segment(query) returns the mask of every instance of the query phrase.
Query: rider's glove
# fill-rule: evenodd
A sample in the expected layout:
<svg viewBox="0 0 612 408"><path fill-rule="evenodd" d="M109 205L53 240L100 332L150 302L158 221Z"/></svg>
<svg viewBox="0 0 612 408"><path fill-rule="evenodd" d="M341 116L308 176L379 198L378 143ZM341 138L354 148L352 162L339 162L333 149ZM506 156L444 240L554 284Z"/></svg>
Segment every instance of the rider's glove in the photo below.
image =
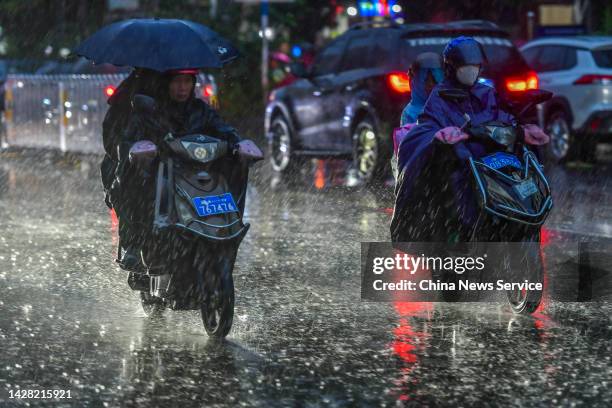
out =
<svg viewBox="0 0 612 408"><path fill-rule="evenodd" d="M469 138L469 135L464 132L459 128L454 126L450 126L442 129L435 133L434 138L444 143L449 144L454 144Z"/></svg>
<svg viewBox="0 0 612 408"><path fill-rule="evenodd" d="M546 144L550 141L550 137L538 126L533 124L527 124L523 126L525 142L531 145L542 145Z"/></svg>

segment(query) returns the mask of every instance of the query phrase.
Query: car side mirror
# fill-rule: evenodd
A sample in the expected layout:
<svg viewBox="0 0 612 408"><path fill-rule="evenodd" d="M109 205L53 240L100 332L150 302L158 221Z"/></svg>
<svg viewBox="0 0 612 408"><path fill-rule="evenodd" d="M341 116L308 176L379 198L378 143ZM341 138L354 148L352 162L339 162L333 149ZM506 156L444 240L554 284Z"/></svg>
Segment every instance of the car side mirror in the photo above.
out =
<svg viewBox="0 0 612 408"><path fill-rule="evenodd" d="M153 98L146 95L140 94L136 94L133 99L133 107L137 113L146 114L151 114L154 112L156 104Z"/></svg>
<svg viewBox="0 0 612 408"><path fill-rule="evenodd" d="M290 64L289 68L291 73L295 76L299 78L306 78L310 77L310 74L308 69L307 68L303 63L299 62L294 62Z"/></svg>

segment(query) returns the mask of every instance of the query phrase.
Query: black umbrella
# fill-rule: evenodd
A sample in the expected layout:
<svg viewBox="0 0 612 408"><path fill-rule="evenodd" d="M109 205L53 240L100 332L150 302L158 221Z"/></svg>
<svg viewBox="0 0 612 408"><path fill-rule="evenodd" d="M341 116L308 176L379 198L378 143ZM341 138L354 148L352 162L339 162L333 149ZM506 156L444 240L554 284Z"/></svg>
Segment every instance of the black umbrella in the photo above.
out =
<svg viewBox="0 0 612 408"><path fill-rule="evenodd" d="M168 70L190 68L219 68L238 57L239 53L229 42L207 27L190 21L173 19L134 19L117 22L103 28L81 43L73 53L85 57L97 63L109 63L118 65L147 68L162 72Z"/></svg>

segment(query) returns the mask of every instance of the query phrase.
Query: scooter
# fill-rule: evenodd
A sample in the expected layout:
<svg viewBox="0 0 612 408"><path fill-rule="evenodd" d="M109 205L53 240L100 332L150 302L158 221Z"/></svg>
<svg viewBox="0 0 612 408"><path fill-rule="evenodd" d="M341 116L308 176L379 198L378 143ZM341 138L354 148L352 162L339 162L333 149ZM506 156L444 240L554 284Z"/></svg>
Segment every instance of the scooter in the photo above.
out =
<svg viewBox="0 0 612 408"><path fill-rule="evenodd" d="M521 256L517 257L515 252L505 254L501 272L519 282L526 279L532 282L543 282L543 265L539 245L541 228L551 211L553 204L550 187L535 151L524 142L524 132L520 124L525 114L536 105L551 98L553 93L541 90L534 90L521 93L520 97L505 102L505 107L517 117L517 123L490 122L477 125L472 124L469 115L465 115L466 122L462 127L463 131L470 135L469 141L480 143L485 153L476 157L463 141L453 145L454 154L461 165L468 167L471 178L471 187L477 198L478 206L477 220L468 234L468 242L521 242ZM533 313L541 302L542 290L516 290L506 291L508 302L515 313ZM468 96L465 91L450 89L439 92L443 98L460 100Z"/></svg>
<svg viewBox="0 0 612 408"><path fill-rule="evenodd" d="M151 237L142 248L142 259L145 269L144 273L131 272L128 282L132 289L140 292L142 306L147 316L158 315L167 307L173 310L200 310L205 329L209 336L224 338L232 327L235 300L234 293L233 270L238 248L250 227L243 220L249 165L264 158L262 152L252 141L245 140L232 147L227 141L201 134L195 134L178 137L168 133L157 146L150 141L140 141L133 145L129 153L130 164L145 174L149 173L155 182L154 212ZM147 113L153 112L154 102L151 98L139 95L135 97L135 110Z"/></svg>

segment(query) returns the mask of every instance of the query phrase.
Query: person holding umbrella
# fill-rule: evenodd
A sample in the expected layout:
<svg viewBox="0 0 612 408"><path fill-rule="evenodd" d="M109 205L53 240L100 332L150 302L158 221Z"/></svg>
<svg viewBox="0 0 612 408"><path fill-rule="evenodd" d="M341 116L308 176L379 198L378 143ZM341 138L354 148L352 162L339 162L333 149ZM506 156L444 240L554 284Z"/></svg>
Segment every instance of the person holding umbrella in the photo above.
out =
<svg viewBox="0 0 612 408"><path fill-rule="evenodd" d="M196 69L184 69L182 70L171 70L159 75L153 96L155 100L154 122L138 113L132 114L125 128L118 148L119 160L115 176L118 181L119 200L112 202L119 214L123 229L122 243L126 250L121 260L122 266L128 270L134 270L140 263L140 248L148 237L153 215L154 190L153 179L140 177L129 165L129 151L133 144L141 140L149 140L158 145L168 133L178 136L190 134L204 134L229 141L233 146L240 141L237 131L222 120L215 110L202 100L195 97Z"/></svg>
<svg viewBox="0 0 612 408"><path fill-rule="evenodd" d="M144 138L159 142L168 131L174 134L204 133L226 139L235 144L240 140L235 129L223 122L217 113L202 100L195 98L194 90L198 69L219 68L237 58L239 53L229 42L205 26L185 20L155 19L134 19L117 22L103 28L87 39L77 47L74 53L98 63L109 63L122 66L138 67L126 85L133 92L124 92L113 115L117 120L107 117L105 124L107 155L116 161L106 160L102 167L103 180L112 193L107 201L116 210L120 223L120 246L127 250L120 261L124 269L133 270L138 268L140 263L139 246L147 231L141 227L148 221L149 212L146 207L153 201L144 202L144 197L153 191L147 185L143 185L141 179L132 175L127 160L131 144ZM152 127L150 121L140 115L132 114L133 98L138 92L155 98L155 116L160 127ZM108 187L109 174L115 176ZM129 105L124 104L127 98Z"/></svg>

